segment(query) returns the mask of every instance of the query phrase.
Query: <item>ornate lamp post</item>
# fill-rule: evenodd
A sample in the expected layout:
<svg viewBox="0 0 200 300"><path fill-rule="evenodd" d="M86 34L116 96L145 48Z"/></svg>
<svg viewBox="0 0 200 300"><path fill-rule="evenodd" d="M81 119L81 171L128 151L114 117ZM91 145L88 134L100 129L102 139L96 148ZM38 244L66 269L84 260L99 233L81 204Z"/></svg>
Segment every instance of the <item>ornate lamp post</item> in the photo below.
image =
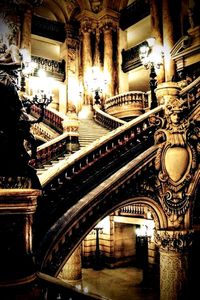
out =
<svg viewBox="0 0 200 300"><path fill-rule="evenodd" d="M95 66L93 66L89 71L87 77L87 81L86 79L88 89L93 93L94 93L94 104L99 105L101 105L101 100L100 93L104 93L103 92L108 81L103 78L103 75L99 68Z"/></svg>
<svg viewBox="0 0 200 300"><path fill-rule="evenodd" d="M102 233L103 228L98 226L98 225L93 228L93 229L96 235L96 246L95 253L94 268L93 266L94 270L100 270L102 268L101 261L100 253L99 240L99 233Z"/></svg>
<svg viewBox="0 0 200 300"><path fill-rule="evenodd" d="M155 38L151 38L147 40L147 44L146 46L142 46L139 51L139 56L142 63L145 68L150 70L150 75L149 73L150 78L149 82L151 94L151 101L150 110L158 106L155 90L157 86L157 82L156 78L157 76L156 71L156 67L158 70L163 63L162 61L163 57L163 53L160 49L156 49L154 45L155 43Z"/></svg>
<svg viewBox="0 0 200 300"><path fill-rule="evenodd" d="M146 225L142 225L136 229L136 236L138 244L140 255L142 265L143 275L142 285L147 285L148 281L148 241L152 239L151 238L153 234L153 228L149 227Z"/></svg>

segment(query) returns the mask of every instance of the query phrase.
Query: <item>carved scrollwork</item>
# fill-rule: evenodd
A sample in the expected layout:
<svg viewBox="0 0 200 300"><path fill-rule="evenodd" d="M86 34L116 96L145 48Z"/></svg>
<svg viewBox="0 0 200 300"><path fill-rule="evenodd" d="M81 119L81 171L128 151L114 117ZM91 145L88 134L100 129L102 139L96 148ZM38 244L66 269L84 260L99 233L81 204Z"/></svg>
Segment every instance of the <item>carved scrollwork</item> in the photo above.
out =
<svg viewBox="0 0 200 300"><path fill-rule="evenodd" d="M154 238L155 242L162 250L179 252L181 251L188 250L190 246L191 247L193 240L193 232L192 230L188 231L171 231L159 230L157 231L155 230Z"/></svg>
<svg viewBox="0 0 200 300"><path fill-rule="evenodd" d="M183 217L189 206L190 196L188 190L193 177L194 173L197 168L197 163L199 131L197 124L188 120L187 115L189 111L189 106L186 100L174 95L173 97L170 97L165 109L165 114L164 119L151 116L150 121L154 124L158 124L162 127L157 130L154 137L156 144L160 144L157 153L155 161L155 167L158 172L158 179L160 183L160 188L159 192L162 206L169 218L169 221L172 222L173 226L178 227L183 220Z"/></svg>

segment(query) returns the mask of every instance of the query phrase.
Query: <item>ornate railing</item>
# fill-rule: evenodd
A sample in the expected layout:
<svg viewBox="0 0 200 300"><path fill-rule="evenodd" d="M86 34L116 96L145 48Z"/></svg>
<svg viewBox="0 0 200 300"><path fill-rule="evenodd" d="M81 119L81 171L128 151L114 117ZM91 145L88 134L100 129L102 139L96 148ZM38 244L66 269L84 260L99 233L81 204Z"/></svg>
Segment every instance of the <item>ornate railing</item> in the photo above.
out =
<svg viewBox="0 0 200 300"><path fill-rule="evenodd" d="M39 230L38 235L43 235L46 230L62 215L63 211L67 210L77 202L80 198L91 190L97 185L104 180L129 161L138 155L153 144L154 142L153 136L157 125L151 123L149 118L152 113L159 115L163 110L163 106L161 106L121 126L110 133L87 146L83 149L69 156L67 160L60 161L58 164L54 165L45 172L39 176L40 182L42 186L44 195L42 201L38 203L38 214L37 218L41 228L41 219L42 221L42 229Z"/></svg>
<svg viewBox="0 0 200 300"><path fill-rule="evenodd" d="M142 65L141 61L139 57L139 50L141 46L147 45L147 44L146 40L135 46L125 50L124 48L121 53L122 55L122 63L121 68L122 66L122 71L126 73Z"/></svg>
<svg viewBox="0 0 200 300"><path fill-rule="evenodd" d="M68 145L70 142L70 138L69 133L63 133L63 134L45 143L37 148L37 155L36 159L32 159L29 164L37 169L40 168L42 168L44 164L51 163L52 160L56 160L58 157L62 156L66 153L68 152Z"/></svg>
<svg viewBox="0 0 200 300"><path fill-rule="evenodd" d="M132 117L136 117L144 113L145 110L148 106L148 98L147 93L139 91L132 91L125 93L114 96L106 100L104 107L105 111L113 116L120 118Z"/></svg>
<svg viewBox="0 0 200 300"><path fill-rule="evenodd" d="M34 70L34 74L32 75L37 76L38 69L41 69L45 71L49 76L54 78L58 80L63 82L65 79L65 62L64 60L60 61L52 60L46 58L35 56L32 55L31 58L32 62L36 63L37 67Z"/></svg>
<svg viewBox="0 0 200 300"><path fill-rule="evenodd" d="M120 119L114 117L106 113L100 109L99 108L99 107L95 105L93 108L95 113L94 112L94 117L95 121L104 127L105 127L112 130L117 128L122 125L126 123L127 122Z"/></svg>
<svg viewBox="0 0 200 300"><path fill-rule="evenodd" d="M131 205L125 206L119 209L119 215L128 215L137 216L139 215L140 217L145 215L145 206L141 204L135 204Z"/></svg>
<svg viewBox="0 0 200 300"><path fill-rule="evenodd" d="M32 33L37 35L49 38L57 41L64 42L66 34L65 33L65 24L60 22L56 21L49 20L35 15L33 15L32 22Z"/></svg>
<svg viewBox="0 0 200 300"><path fill-rule="evenodd" d="M134 2L122 10L120 12L120 27L123 31L124 30L131 26L150 14L150 9L149 0L135 0Z"/></svg>
<svg viewBox="0 0 200 300"><path fill-rule="evenodd" d="M63 114L51 108L49 108L44 110L44 115L43 122L52 128L57 132L62 134L56 137L45 143L37 148L37 158L30 161L30 165L36 168L41 168L42 165L51 163L51 160L54 160L68 152L72 152L79 149L79 143L78 122L75 120L69 118ZM31 115L35 117L40 116L40 108L36 106L31 106Z"/></svg>
<svg viewBox="0 0 200 300"><path fill-rule="evenodd" d="M63 133L63 123L65 116L57 111L50 108L46 109L44 109L44 115L43 122L47 125L54 129L55 130L60 133ZM31 115L35 117L39 117L41 109L37 106L36 107L35 105L31 107Z"/></svg>

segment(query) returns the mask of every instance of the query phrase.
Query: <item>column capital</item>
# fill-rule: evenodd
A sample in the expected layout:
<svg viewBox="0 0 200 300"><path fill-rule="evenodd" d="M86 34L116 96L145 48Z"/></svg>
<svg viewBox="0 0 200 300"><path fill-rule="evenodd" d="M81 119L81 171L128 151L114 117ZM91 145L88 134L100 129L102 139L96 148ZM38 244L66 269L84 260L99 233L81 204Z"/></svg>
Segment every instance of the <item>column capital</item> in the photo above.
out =
<svg viewBox="0 0 200 300"><path fill-rule="evenodd" d="M167 252L183 252L188 250L192 245L193 241L194 231L192 230L171 230L159 229L161 230L156 230L155 235L155 244L161 248L159 249Z"/></svg>
<svg viewBox="0 0 200 300"><path fill-rule="evenodd" d="M89 33L93 32L95 27L96 23L94 19L87 17L85 17L81 19L80 23L81 27L81 31L83 34L88 33Z"/></svg>
<svg viewBox="0 0 200 300"><path fill-rule="evenodd" d="M114 17L107 15L106 15L100 19L99 22L99 28L101 28L104 32L107 31L116 31L118 26L116 25L118 25L118 21Z"/></svg>

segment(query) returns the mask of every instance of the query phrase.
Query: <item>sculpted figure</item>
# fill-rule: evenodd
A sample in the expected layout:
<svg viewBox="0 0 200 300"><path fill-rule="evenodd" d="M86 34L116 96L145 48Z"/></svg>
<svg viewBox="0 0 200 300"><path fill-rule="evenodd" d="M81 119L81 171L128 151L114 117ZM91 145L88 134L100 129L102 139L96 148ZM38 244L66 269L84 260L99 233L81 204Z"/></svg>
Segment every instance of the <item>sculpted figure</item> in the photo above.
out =
<svg viewBox="0 0 200 300"><path fill-rule="evenodd" d="M11 43L8 47L1 45L6 50L0 54L0 100L1 104L0 117L0 145L1 143L0 152L0 176L5 176L9 177L16 176L20 176L30 178L33 188L39 188L40 184L35 171L29 164L30 157L24 146L24 139L34 144L34 138L30 132L30 125L28 119L24 117L24 113L21 102L18 95L18 72L21 67L22 59L19 49L15 44ZM32 156L36 154L36 147L33 146Z"/></svg>

